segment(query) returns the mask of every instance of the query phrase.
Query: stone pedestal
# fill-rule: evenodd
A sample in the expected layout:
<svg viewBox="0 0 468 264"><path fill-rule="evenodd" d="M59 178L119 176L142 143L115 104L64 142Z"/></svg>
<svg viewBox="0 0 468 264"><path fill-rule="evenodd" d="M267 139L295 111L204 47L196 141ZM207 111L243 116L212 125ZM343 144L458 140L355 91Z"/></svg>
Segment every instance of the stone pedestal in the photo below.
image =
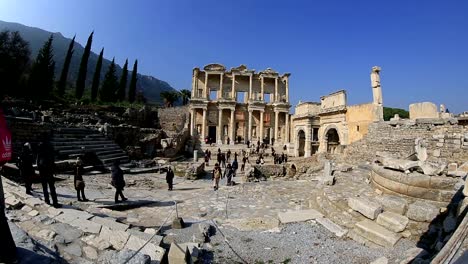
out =
<svg viewBox="0 0 468 264"><path fill-rule="evenodd" d="M194 162L198 162L198 150L194 150L193 159Z"/></svg>

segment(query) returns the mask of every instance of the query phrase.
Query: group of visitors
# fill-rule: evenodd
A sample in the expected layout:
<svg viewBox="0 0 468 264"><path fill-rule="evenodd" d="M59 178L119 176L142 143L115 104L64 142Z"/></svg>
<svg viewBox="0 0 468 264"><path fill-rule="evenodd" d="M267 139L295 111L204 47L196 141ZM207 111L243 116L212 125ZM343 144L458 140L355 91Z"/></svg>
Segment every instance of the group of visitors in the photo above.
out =
<svg viewBox="0 0 468 264"><path fill-rule="evenodd" d="M236 174L239 165L237 159L238 155L237 152L234 152L234 158L231 164L230 162L229 164L232 153L229 149L226 153L222 153L220 148L218 148L217 158L217 162L214 167L212 174L213 187L215 191L219 189L219 183L221 179L226 178L226 185L231 186L236 184L232 179ZM207 166L210 159L211 153L209 150L205 150L205 160ZM224 173L222 171L222 167L225 168ZM227 161L227 166L226 164Z"/></svg>

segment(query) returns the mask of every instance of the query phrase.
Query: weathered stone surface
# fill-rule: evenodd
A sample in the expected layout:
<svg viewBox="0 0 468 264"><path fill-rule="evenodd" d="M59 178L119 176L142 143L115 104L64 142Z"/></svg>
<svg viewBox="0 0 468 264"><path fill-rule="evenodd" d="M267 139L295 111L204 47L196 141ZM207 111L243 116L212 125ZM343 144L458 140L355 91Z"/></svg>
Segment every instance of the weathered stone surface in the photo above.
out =
<svg viewBox="0 0 468 264"><path fill-rule="evenodd" d="M323 215L319 212L313 209L308 209L310 210L305 210L291 211L282 213L278 213L278 217L281 223L303 222L306 221L314 219L323 217Z"/></svg>
<svg viewBox="0 0 468 264"><path fill-rule="evenodd" d="M51 240L56 236L56 232L46 229L44 229L35 234L37 237L46 241L50 241Z"/></svg>
<svg viewBox="0 0 468 264"><path fill-rule="evenodd" d="M448 170L449 172L456 171L458 168L458 164L456 163L450 163L448 166Z"/></svg>
<svg viewBox="0 0 468 264"><path fill-rule="evenodd" d="M466 197L468 197L468 178L466 179L465 180L465 184L463 190L463 195Z"/></svg>
<svg viewBox="0 0 468 264"><path fill-rule="evenodd" d="M366 198L358 197L352 197L348 199L348 206L352 209L360 213L370 219L376 219L376 218L382 211L382 206L376 202L370 200Z"/></svg>
<svg viewBox="0 0 468 264"><path fill-rule="evenodd" d="M439 118L439 114L437 110L437 108L435 104L430 102L422 102L420 103L414 103L409 105L409 116L411 120L413 120L421 118Z"/></svg>
<svg viewBox="0 0 468 264"><path fill-rule="evenodd" d="M188 250L187 246L182 247L176 243L172 243L169 250L168 257L168 263L171 264L182 264L191 263L191 256Z"/></svg>
<svg viewBox="0 0 468 264"><path fill-rule="evenodd" d="M468 162L466 162L462 164L458 169L459 170L463 171L467 173L468 173Z"/></svg>
<svg viewBox="0 0 468 264"><path fill-rule="evenodd" d="M388 259L385 257L381 257L371 262L370 264L388 264Z"/></svg>
<svg viewBox="0 0 468 264"><path fill-rule="evenodd" d="M103 238L97 237L95 236L97 235L90 235L81 238L82 241L90 246L97 248L99 250L104 250L109 248L112 246L109 241L101 239Z"/></svg>
<svg viewBox="0 0 468 264"><path fill-rule="evenodd" d="M93 217L93 215L83 211L72 209L61 209L59 210L63 212L54 218L63 223L68 223L68 224L77 219L86 220L87 220Z"/></svg>
<svg viewBox="0 0 468 264"><path fill-rule="evenodd" d="M373 242L379 245L386 247L392 247L397 243L400 238L400 236L394 233L379 225L372 221L366 219L360 222L356 223L356 230L360 235Z"/></svg>
<svg viewBox="0 0 468 264"><path fill-rule="evenodd" d="M77 229L73 228L72 229L69 225L62 223L51 224L50 228L59 235L64 238L64 242L66 243L70 243L81 237L83 234L83 232Z"/></svg>
<svg viewBox="0 0 468 264"><path fill-rule="evenodd" d="M70 224L70 225L80 229L81 230L86 233L88 233L99 234L101 230L102 225L99 224L91 221L78 218L68 223Z"/></svg>
<svg viewBox="0 0 468 264"><path fill-rule="evenodd" d="M118 250L122 250L124 247L130 235L130 234L124 231L118 230L112 230L108 227L107 226L103 226L99 235L99 239L109 242L113 247L114 249Z"/></svg>
<svg viewBox="0 0 468 264"><path fill-rule="evenodd" d="M378 200L383 206L384 211L388 211L403 215L406 213L407 207L407 202L404 198L392 195L384 195L382 196L377 198Z"/></svg>
<svg viewBox="0 0 468 264"><path fill-rule="evenodd" d="M161 243L163 239L163 237L159 235L156 235L147 233L132 229L128 229L126 232L130 234L146 241L150 240L151 238L151 243L152 243L159 246Z"/></svg>
<svg viewBox="0 0 468 264"><path fill-rule="evenodd" d="M376 159L383 165L384 168L388 168L401 171L403 172L414 168L419 167L419 162L417 161L406 160L388 157L384 157Z"/></svg>
<svg viewBox="0 0 468 264"><path fill-rule="evenodd" d="M150 264L151 260L149 256L142 253L138 253L131 259L130 259L136 251L124 249L126 250L118 251L105 251L104 253L100 254L97 263L108 264L125 263L129 258L130 260L126 263L131 264ZM160 262L154 262L157 264Z"/></svg>
<svg viewBox="0 0 468 264"><path fill-rule="evenodd" d="M113 230L117 230L124 231L128 229L129 227L128 225L117 222L116 221L115 219L111 218L107 218L96 216L95 216L90 220L96 223L100 224L109 228Z"/></svg>
<svg viewBox="0 0 468 264"><path fill-rule="evenodd" d="M380 214L379 214L377 218L377 223L382 226L394 232L399 232L404 231L409 221L409 219L405 216L391 212L384 212Z"/></svg>
<svg viewBox="0 0 468 264"><path fill-rule="evenodd" d="M403 260L399 263L402 264L406 264L410 263L417 258L422 258L428 255L428 252L425 250L421 248L417 248L415 247L416 248L412 248L406 251L403 256Z"/></svg>
<svg viewBox="0 0 468 264"><path fill-rule="evenodd" d="M199 245L198 243L182 243L178 245L182 248L188 247L187 248L191 256L192 262L196 264L199 257L200 254Z"/></svg>
<svg viewBox="0 0 468 264"><path fill-rule="evenodd" d="M172 226L173 229L181 229L185 227L185 224L182 218L181 217L177 217L173 219Z"/></svg>
<svg viewBox="0 0 468 264"><path fill-rule="evenodd" d="M327 177L323 177L321 180L322 184L331 186L332 185L333 185L335 181L335 177L333 176L325 176Z"/></svg>
<svg viewBox="0 0 468 264"><path fill-rule="evenodd" d="M5 199L5 204L11 208L14 209L20 209L24 204L19 200L11 196Z"/></svg>
<svg viewBox="0 0 468 264"><path fill-rule="evenodd" d="M81 247L80 247L79 243L75 242L74 242L70 244L66 246L65 246L63 250L69 254L79 257L81 257L82 253Z"/></svg>
<svg viewBox="0 0 468 264"><path fill-rule="evenodd" d="M24 199L24 203L32 207L34 207L42 204L42 201L38 198L33 197L29 198L25 200Z"/></svg>
<svg viewBox="0 0 468 264"><path fill-rule="evenodd" d="M163 258L165 253L164 249L152 243L148 243L147 245L142 248L140 252L149 256L150 256L151 260L153 261L157 261L161 262ZM146 241L137 237L138 236L131 235L128 240L125 246L125 249L133 250L136 251L140 249L146 242Z"/></svg>
<svg viewBox="0 0 468 264"><path fill-rule="evenodd" d="M39 212L36 210L31 210L28 214L28 215L33 217L39 215Z"/></svg>
<svg viewBox="0 0 468 264"><path fill-rule="evenodd" d="M98 254L96 250L93 248L88 246L84 246L86 247L82 247L84 248L82 249L85 256L86 257L89 259L94 260L98 258Z"/></svg>
<svg viewBox="0 0 468 264"><path fill-rule="evenodd" d="M348 230L341 227L333 222L329 219L324 217L320 218L316 218L315 220L328 230L333 233L338 237L339 237L345 236L348 231Z"/></svg>
<svg viewBox="0 0 468 264"><path fill-rule="evenodd" d="M429 203L421 201L417 201L409 205L408 210L406 214L408 218L415 221L424 222L429 222L433 220L439 213L439 209L433 205Z"/></svg>
<svg viewBox="0 0 468 264"><path fill-rule="evenodd" d="M55 208L53 207L52 207L48 208L48 210L47 215L52 218L54 218L59 215L63 213L63 211Z"/></svg>

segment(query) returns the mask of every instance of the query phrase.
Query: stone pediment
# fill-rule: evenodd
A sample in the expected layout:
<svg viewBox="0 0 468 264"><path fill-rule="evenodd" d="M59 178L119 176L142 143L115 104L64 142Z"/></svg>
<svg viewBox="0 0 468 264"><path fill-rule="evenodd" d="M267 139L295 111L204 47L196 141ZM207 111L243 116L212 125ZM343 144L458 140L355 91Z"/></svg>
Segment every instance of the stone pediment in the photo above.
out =
<svg viewBox="0 0 468 264"><path fill-rule="evenodd" d="M277 72L274 70L270 68L265 69L267 70L262 71L259 73L260 75L273 76L277 76L279 75L278 72Z"/></svg>
<svg viewBox="0 0 468 264"><path fill-rule="evenodd" d="M225 66L224 66L220 64L212 63L214 64L209 64L204 67L204 70L207 71L224 71L226 70Z"/></svg>
<svg viewBox="0 0 468 264"><path fill-rule="evenodd" d="M237 67L231 68L231 72L239 75L248 74L246 75L254 73L256 71L253 69L248 69L247 66L242 64L243 65L241 65Z"/></svg>

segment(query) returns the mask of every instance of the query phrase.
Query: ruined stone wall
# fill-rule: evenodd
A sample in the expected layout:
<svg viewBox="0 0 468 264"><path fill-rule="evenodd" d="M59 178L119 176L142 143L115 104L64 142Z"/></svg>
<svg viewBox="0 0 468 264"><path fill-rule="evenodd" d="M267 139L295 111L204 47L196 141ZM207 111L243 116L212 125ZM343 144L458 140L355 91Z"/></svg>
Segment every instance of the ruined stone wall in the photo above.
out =
<svg viewBox="0 0 468 264"><path fill-rule="evenodd" d="M188 128L189 115L190 117L188 106L180 106L178 107L166 108L162 108L158 110L158 116L160 125L163 130L169 135L180 133L186 126Z"/></svg>
<svg viewBox="0 0 468 264"><path fill-rule="evenodd" d="M437 122L413 122L409 121L391 122L393 121L373 123L369 126L368 134L362 139L348 146L345 150L345 156L354 160L371 161L377 152L387 152L398 155L403 158L408 156L414 152L415 142L416 138L423 138L427 145L428 155L430 159L441 158L449 162L459 162L468 160L468 127L455 124L453 125L444 122L442 119Z"/></svg>
<svg viewBox="0 0 468 264"><path fill-rule="evenodd" d="M372 103L364 104L349 106L347 107L346 118L347 123L348 127L348 142L349 144L358 140L362 139L368 132L369 125L374 122L380 120L380 115L382 106L377 105Z"/></svg>
<svg viewBox="0 0 468 264"><path fill-rule="evenodd" d="M9 128L12 135L13 153L14 157L21 152L23 144L27 142L31 143L32 147L35 148L41 140L42 133L50 133L53 129L52 124L45 123L41 123L33 122L32 120L23 118L11 118L7 117L6 120Z"/></svg>

